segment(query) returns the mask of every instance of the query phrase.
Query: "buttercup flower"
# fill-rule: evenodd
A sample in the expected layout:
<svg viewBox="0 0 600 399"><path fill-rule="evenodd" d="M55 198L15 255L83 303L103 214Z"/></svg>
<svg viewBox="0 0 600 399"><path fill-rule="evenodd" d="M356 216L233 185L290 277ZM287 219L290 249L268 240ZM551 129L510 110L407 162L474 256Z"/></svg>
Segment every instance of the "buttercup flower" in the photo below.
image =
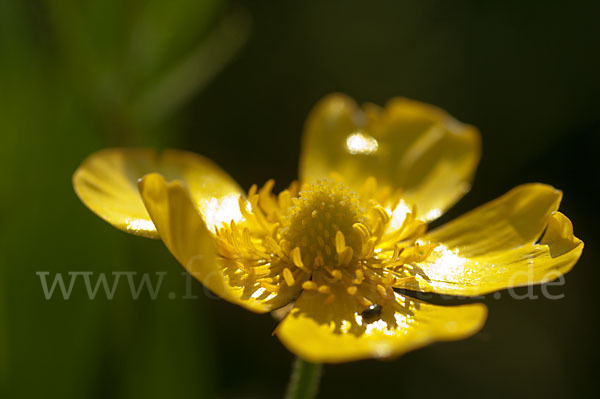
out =
<svg viewBox="0 0 600 399"><path fill-rule="evenodd" d="M292 308L274 331L286 347L301 358L314 362L341 362L373 357L393 357L435 341L462 339L480 330L486 318L485 305L441 306L430 304L400 293L396 289L466 296L486 294L504 288L547 282L569 271L581 255L583 243L573 235L572 223L558 209L562 192L543 184L521 185L495 200L427 233L427 223L438 217L468 191L480 156L480 138L476 128L459 122L438 108L402 98L392 99L384 109L369 103L360 108L346 95L333 94L320 101L308 117L303 138L299 180L275 196L272 181L244 193L235 181L209 159L185 151L167 150L160 153L146 149L106 149L88 157L72 178L77 194L90 209L113 225L132 234L161 239L181 264L216 295L259 314L288 306Z"/></svg>

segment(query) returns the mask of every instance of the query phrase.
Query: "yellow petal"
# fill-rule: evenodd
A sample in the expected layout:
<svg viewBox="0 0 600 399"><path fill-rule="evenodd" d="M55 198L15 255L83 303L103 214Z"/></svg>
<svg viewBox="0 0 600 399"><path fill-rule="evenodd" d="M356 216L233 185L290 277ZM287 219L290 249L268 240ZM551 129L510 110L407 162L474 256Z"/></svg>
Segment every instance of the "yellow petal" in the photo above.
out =
<svg viewBox="0 0 600 399"><path fill-rule="evenodd" d="M179 179L185 182L191 192L194 203L212 228L213 224L241 217L237 201L241 191L236 182L210 160L192 153L178 150L166 150L160 153L151 149L117 148L101 150L89 156L76 171L73 177L73 184L76 192L84 204L99 216L117 228L137 235L158 238L156 230L140 198L136 181L147 173L155 172L163 174L168 179Z"/></svg>
<svg viewBox="0 0 600 399"><path fill-rule="evenodd" d="M541 244L548 245L554 258L567 253L578 247L583 247L583 242L574 236L573 226L570 220L563 214L555 211L549 221L548 225L544 234L540 240Z"/></svg>
<svg viewBox="0 0 600 399"><path fill-rule="evenodd" d="M221 269L215 243L214 236L210 233L195 206L187 189L178 181L168 183L161 175L153 173L143 177L139 184L139 190L145 206L164 243L177 260L184 266L189 273L200 281L215 294L227 300L252 311L262 313L287 304L296 295L299 288L286 290L280 295L274 294L278 299L258 299L253 294L261 288L256 282L254 290L249 291L249 287L232 287Z"/></svg>
<svg viewBox="0 0 600 399"><path fill-rule="evenodd" d="M409 283L401 288L455 295L479 295L507 288L543 283L557 278L571 269L581 255L583 243L574 236L571 222L562 214L556 211L561 198L561 192L549 186L541 184L529 184L515 188L503 196L433 231L422 238L424 242L438 243L426 262L416 264L419 271L416 283Z"/></svg>
<svg viewBox="0 0 600 399"><path fill-rule="evenodd" d="M308 361L318 363L336 363L371 358L387 358L397 356L436 341L445 341L463 339L477 332L484 324L487 312L486 307L480 304L446 307L429 304L395 293L395 298L382 306L379 319L367 321L360 316L365 309L349 296L337 298L330 304L324 307L324 296L317 293L305 291L300 296L290 314L281 322L276 331L277 336L291 352Z"/></svg>
<svg viewBox="0 0 600 399"><path fill-rule="evenodd" d="M345 182L355 189L359 188L369 176L375 176L379 184L403 189L405 200L417 206L421 219L432 220L438 217L468 191L480 156L480 139L478 131L474 127L460 123L440 109L423 103L401 98L392 99L383 110L369 103L360 109L350 97L334 93L320 101L311 112L305 126L300 164L300 177L304 182L334 176L341 176Z"/></svg>

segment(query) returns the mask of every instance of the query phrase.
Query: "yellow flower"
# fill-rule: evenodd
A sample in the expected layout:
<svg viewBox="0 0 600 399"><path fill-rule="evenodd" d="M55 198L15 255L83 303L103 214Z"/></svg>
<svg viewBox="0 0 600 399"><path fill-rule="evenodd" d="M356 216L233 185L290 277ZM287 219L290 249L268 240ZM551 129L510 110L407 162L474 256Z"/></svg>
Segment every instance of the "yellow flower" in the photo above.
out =
<svg viewBox="0 0 600 399"><path fill-rule="evenodd" d="M544 184L528 184L515 188L504 195L429 233L426 224L438 217L468 191L480 156L480 135L474 127L460 123L438 108L402 98L392 99L384 109L371 104L359 108L350 98L336 93L320 101L308 117L303 138L299 180L277 195L272 193L273 181L244 193L233 179L210 160L188 152L167 150L159 154L148 149L107 149L91 155L76 172L73 179L76 192L89 208L114 226L134 234L160 239L189 272L220 297L260 314L293 305L274 332L288 349L311 362L342 362L371 357L392 357L435 341L462 339L481 329L486 317L485 305L437 306L407 296L396 289L466 296L481 295L505 288L548 282L569 271L579 258L584 244L574 236L571 223L558 209L562 192Z"/></svg>

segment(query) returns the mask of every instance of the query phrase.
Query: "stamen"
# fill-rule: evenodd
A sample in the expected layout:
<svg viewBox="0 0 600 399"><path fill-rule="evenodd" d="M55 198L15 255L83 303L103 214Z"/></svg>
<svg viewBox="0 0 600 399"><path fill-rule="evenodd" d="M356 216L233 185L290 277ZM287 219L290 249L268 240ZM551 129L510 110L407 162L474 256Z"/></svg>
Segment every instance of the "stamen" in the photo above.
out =
<svg viewBox="0 0 600 399"><path fill-rule="evenodd" d="M301 256L301 251L299 247L295 247L290 253L294 265L302 269L305 269Z"/></svg>
<svg viewBox="0 0 600 399"><path fill-rule="evenodd" d="M351 247L346 247L344 251L343 252L338 254L338 266L346 265L349 264L352 259L354 251Z"/></svg>
<svg viewBox="0 0 600 399"><path fill-rule="evenodd" d="M343 275L342 276L342 272L339 270L336 269L331 271L331 275L337 280L341 280Z"/></svg>
<svg viewBox="0 0 600 399"><path fill-rule="evenodd" d="M363 252L361 253L361 257L366 258L372 256L373 252L375 248L376 240L377 242L378 237L374 236L367 241L363 247Z"/></svg>
<svg viewBox="0 0 600 399"><path fill-rule="evenodd" d="M283 271L283 276L285 280L287 285L291 287L292 286L295 284L295 280L293 275L291 271L287 268L284 268Z"/></svg>
<svg viewBox="0 0 600 399"><path fill-rule="evenodd" d="M266 236L263 242L267 250L274 254L278 254L281 250L279 246L275 240L270 236Z"/></svg>
<svg viewBox="0 0 600 399"><path fill-rule="evenodd" d="M271 292L278 292L279 290L279 286L272 284L264 282L261 282L260 285L268 291Z"/></svg>
<svg viewBox="0 0 600 399"><path fill-rule="evenodd" d="M387 295L386 289L381 284L377 284L376 287L377 291L381 296L386 297Z"/></svg>
<svg viewBox="0 0 600 399"><path fill-rule="evenodd" d="M253 197L257 192L258 188L256 184L253 184L250 188L248 192L248 198Z"/></svg>
<svg viewBox="0 0 600 399"><path fill-rule="evenodd" d="M339 254L343 253L346 248L345 239L344 235L341 231L337 231L335 239L336 248L336 252Z"/></svg>
<svg viewBox="0 0 600 399"><path fill-rule="evenodd" d="M355 223L352 227L359 235L363 244L367 242L370 237L370 234L368 229L364 224L360 223Z"/></svg>
<svg viewBox="0 0 600 399"><path fill-rule="evenodd" d="M355 270L355 274L356 278L352 282L358 285L362 284L362 283L364 279L364 274L362 270L361 269L357 269Z"/></svg>
<svg viewBox="0 0 600 399"><path fill-rule="evenodd" d="M324 294L330 294L331 292L331 288L327 285L322 285L318 287L318 292Z"/></svg>
<svg viewBox="0 0 600 399"><path fill-rule="evenodd" d="M287 209L291 207L293 205L291 199L291 195L289 191L287 190L283 190L278 196L278 205L280 209Z"/></svg>
<svg viewBox="0 0 600 399"><path fill-rule="evenodd" d="M397 215L392 211L402 201L399 191L394 192L390 189L378 188L374 178L368 178L357 195L343 184L325 180L300 186L296 181L277 195L273 194L274 180L268 180L262 188L252 185L246 197L240 195L238 203L243 220L214 227L217 250L220 256L219 264L233 286L250 290L252 298L265 302L277 297L278 292L293 286L323 294L325 305L332 303L337 297L347 295L366 308L383 303L394 296L392 288L408 286L416 280L419 270L413 265L427 258L436 246L417 240L426 231L426 224L416 217L416 208ZM394 230L389 231L393 216ZM368 298L361 294L368 293Z"/></svg>
<svg viewBox="0 0 600 399"><path fill-rule="evenodd" d="M362 296L357 296L358 301L364 306L367 307L372 305L373 303L368 299Z"/></svg>

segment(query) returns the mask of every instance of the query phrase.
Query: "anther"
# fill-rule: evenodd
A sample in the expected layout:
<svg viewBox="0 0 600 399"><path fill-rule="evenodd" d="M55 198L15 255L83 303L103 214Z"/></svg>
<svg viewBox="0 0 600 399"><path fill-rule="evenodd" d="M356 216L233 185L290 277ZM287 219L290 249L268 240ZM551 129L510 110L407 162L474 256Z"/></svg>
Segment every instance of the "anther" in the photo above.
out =
<svg viewBox="0 0 600 399"><path fill-rule="evenodd" d="M306 269L303 263L301 255L301 251L299 247L295 247L290 253L294 265L302 269Z"/></svg>
<svg viewBox="0 0 600 399"><path fill-rule="evenodd" d="M341 280L343 275L341 271L337 269L335 269L331 271L331 275L337 280Z"/></svg>
<svg viewBox="0 0 600 399"><path fill-rule="evenodd" d="M305 290L317 290L318 286L317 285L314 281L306 281L300 286Z"/></svg>
<svg viewBox="0 0 600 399"><path fill-rule="evenodd" d="M327 285L322 285L318 287L318 292L324 294L330 294L331 292L331 288Z"/></svg>
<svg viewBox="0 0 600 399"><path fill-rule="evenodd" d="M367 307L372 305L373 303L368 299L364 297L360 296L357 297L357 298L360 303L364 306Z"/></svg>
<svg viewBox="0 0 600 399"><path fill-rule="evenodd" d="M336 253L340 254L344 251L346 247L344 234L340 231L337 231L335 239L336 249Z"/></svg>
<svg viewBox="0 0 600 399"><path fill-rule="evenodd" d="M260 285L268 291L273 292L278 292L279 288L279 286L264 282L261 282Z"/></svg>
<svg viewBox="0 0 600 399"><path fill-rule="evenodd" d="M292 286L295 284L295 280L292 273L289 268L284 268L283 271L283 276L287 285L291 287Z"/></svg>
<svg viewBox="0 0 600 399"><path fill-rule="evenodd" d="M248 198L253 197L257 192L258 188L256 184L253 184L250 188L248 192Z"/></svg>
<svg viewBox="0 0 600 399"><path fill-rule="evenodd" d="M363 283L364 278L364 274L362 270L361 269L357 269L355 270L355 274L356 278L352 282L359 285Z"/></svg>

